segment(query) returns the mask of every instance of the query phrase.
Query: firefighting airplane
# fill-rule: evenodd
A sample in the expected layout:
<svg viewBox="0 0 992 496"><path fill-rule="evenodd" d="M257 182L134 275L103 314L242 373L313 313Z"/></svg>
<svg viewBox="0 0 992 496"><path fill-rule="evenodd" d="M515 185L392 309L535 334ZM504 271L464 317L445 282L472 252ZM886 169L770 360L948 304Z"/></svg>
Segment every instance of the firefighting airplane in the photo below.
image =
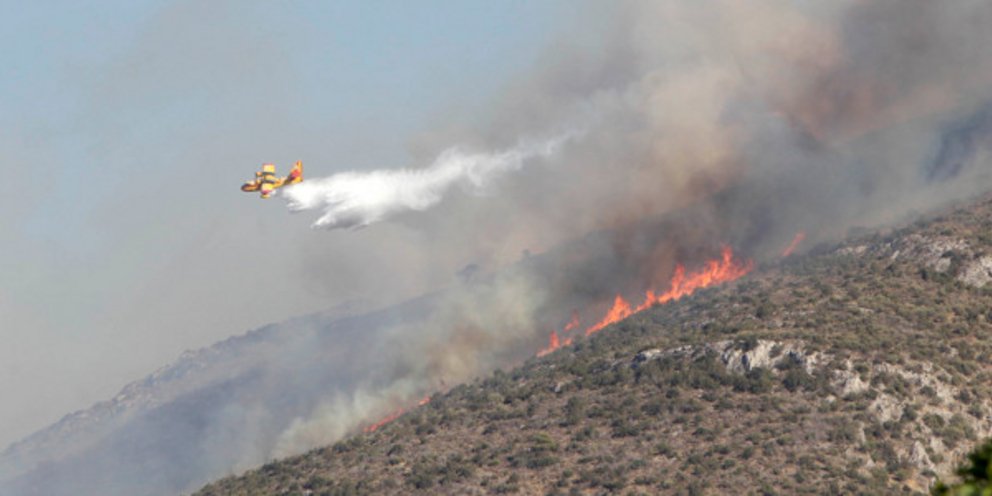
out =
<svg viewBox="0 0 992 496"><path fill-rule="evenodd" d="M280 178L276 177L275 165L267 163L262 165L262 170L255 173L255 178L241 186L241 191L250 192L260 191L261 198L265 199L269 198L274 191L284 186L298 183L303 180L303 170L301 161L297 161L291 170L288 176Z"/></svg>

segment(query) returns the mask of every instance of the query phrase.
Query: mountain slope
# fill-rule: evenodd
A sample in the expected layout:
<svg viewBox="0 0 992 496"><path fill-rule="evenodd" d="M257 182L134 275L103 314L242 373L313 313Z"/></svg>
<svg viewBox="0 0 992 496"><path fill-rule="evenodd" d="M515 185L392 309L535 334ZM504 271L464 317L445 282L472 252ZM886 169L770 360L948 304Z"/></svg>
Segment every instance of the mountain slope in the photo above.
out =
<svg viewBox="0 0 992 496"><path fill-rule="evenodd" d="M992 433L992 284L992 202L987 200L896 230L871 234L763 269L731 285L704 290L677 302L653 308L521 368L458 387L375 431L210 484L196 494L395 494L427 489L445 494L655 492L687 494L737 492L755 494L924 492L936 474L946 475L976 440Z"/></svg>
<svg viewBox="0 0 992 496"><path fill-rule="evenodd" d="M568 268L583 265L610 243L608 234L594 233L547 253L529 256L495 273L471 272L446 289L376 311L361 313L342 308L276 323L183 356L144 379L129 384L114 398L70 415L0 452L0 492L3 496L117 494L157 496L193 490L218 477L257 466L274 458L297 453L334 441L400 406L510 363L522 363L547 341L543 330L532 321L539 312L559 317L582 301L599 295L580 295L546 303L542 309L520 304L519 295L528 293L528 284L551 287L561 275L572 276L579 272Z"/></svg>
<svg viewBox="0 0 992 496"><path fill-rule="evenodd" d="M115 398L68 415L58 422L0 452L0 495L169 494L190 490L228 471L256 466L266 460L278 436L298 418L307 416L324 398L321 393L336 387L344 389L365 376L369 360L337 345L343 340L360 347L374 347L381 331L400 321L422 318L432 303L429 296L384 310L355 316L342 315L344 308L271 325L190 353L146 378L127 385ZM389 353L382 352L376 359L390 360Z"/></svg>

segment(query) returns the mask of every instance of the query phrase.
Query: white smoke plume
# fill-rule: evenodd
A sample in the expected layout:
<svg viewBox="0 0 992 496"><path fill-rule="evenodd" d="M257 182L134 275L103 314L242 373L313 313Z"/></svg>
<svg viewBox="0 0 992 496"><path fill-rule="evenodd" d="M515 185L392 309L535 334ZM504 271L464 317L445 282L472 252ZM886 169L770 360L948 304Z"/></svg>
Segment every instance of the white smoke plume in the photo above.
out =
<svg viewBox="0 0 992 496"><path fill-rule="evenodd" d="M331 229L364 227L406 211L424 211L439 203L456 185L476 194L485 192L493 180L504 173L519 170L532 160L545 159L556 153L570 135L562 135L542 142L522 142L510 149L493 153L468 152L458 147L450 148L442 152L430 166L420 169L383 169L366 172L343 172L324 178L310 179L282 190L282 196L287 200L290 210L294 212L319 209L323 210L323 215L314 222L313 227Z"/></svg>

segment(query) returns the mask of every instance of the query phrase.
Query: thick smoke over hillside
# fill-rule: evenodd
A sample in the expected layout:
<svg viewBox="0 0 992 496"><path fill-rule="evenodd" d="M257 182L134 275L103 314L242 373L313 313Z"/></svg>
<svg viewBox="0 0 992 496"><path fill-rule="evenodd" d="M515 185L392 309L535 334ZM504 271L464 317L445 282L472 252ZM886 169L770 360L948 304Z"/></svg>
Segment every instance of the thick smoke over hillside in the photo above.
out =
<svg viewBox="0 0 992 496"><path fill-rule="evenodd" d="M947 182L931 184L933 157L952 140L962 161L973 162L983 156L977 149L988 142L981 119L969 114L975 106L991 98L992 59L983 53L992 38L984 27L992 20L992 5L975 0L940 6L925 1L837 2L827 5L787 1L742 2L717 0L700 2L625 2L602 7L614 21L595 50L563 44L547 54L544 66L512 88L489 121L464 131L465 141L486 143L492 148L581 122L584 132L552 155L548 147L491 156L494 171L510 171L487 198L457 197L414 224L431 233L433 250L496 260L492 240L512 240L522 247L549 247L595 232L601 233L566 250L549 253L540 269L516 267L529 278L525 286L496 279L483 285L504 298L447 297L429 323L397 331L417 336L434 353L412 353L406 375L377 389L393 405L412 400L442 383L461 382L502 364L498 361L477 360L479 352L521 357L533 350L533 335L555 325L573 308L595 307L616 292L639 291L667 280L676 261L693 264L725 242L757 259L778 256L798 231L810 232L806 245L840 236L850 227L894 221L909 212L982 191L992 185L983 164L962 164L946 170ZM462 157L448 152L423 171L374 172L365 176L343 176L313 185L314 191L290 190L287 195L300 207L320 204L328 213L317 223L331 227L367 224L387 214L385 196L357 211L345 199L349 181L383 182L396 205L418 211L439 201L445 187L467 176ZM312 418L299 420L281 437L279 455L338 438L375 407L353 416L356 407L336 396ZM524 158L543 148L542 158L556 166L520 169ZM317 189L327 194L320 203L307 202ZM368 392L353 397L367 406Z"/></svg>
<svg viewBox="0 0 992 496"><path fill-rule="evenodd" d="M759 261L777 257L800 230L807 234L799 250L843 235L851 227L888 223L920 210L990 189L988 103L992 101L992 29L992 4L984 0L891 0L818 2L790 0L591 2L589 20L577 29L596 31L599 43L571 45L569 36L548 48L539 67L508 89L493 111L474 126L444 133L432 149L443 150L458 142L473 150L507 150L490 155L448 150L426 169L341 174L285 189L292 209L322 209L318 227L357 227L391 219L424 236L404 238L388 252L410 261L409 271L450 274L471 261L486 261L483 269L422 301L369 318L340 321L314 319L306 333L274 339L237 369L235 399L220 394L201 422L178 440L176 429L142 431L140 441L152 446L168 438L157 460L184 459L168 446L209 454L209 462L176 470L159 492L186 488L208 478L331 442L423 397L530 357L543 345L548 329L559 328L574 310L595 313L617 293L629 294L665 284L677 262L689 267L717 254L722 244ZM313 267L336 267L356 278L335 279L334 284L390 284L397 265L345 267L339 254L310 253L305 259ZM532 141L561 129L583 129L566 140ZM487 195L458 195L459 188L482 188ZM239 436L236 445L213 441Z"/></svg>
<svg viewBox="0 0 992 496"><path fill-rule="evenodd" d="M549 247L595 232L601 233L571 249L550 253L541 270L528 272L526 289L487 283L514 298L478 301L444 300L459 311L431 319L430 325L406 330L443 349L442 360L466 361L465 367L423 367L425 356L413 355L410 377L434 377L423 383L463 381L500 364L466 359L479 352L533 346L524 336L559 324L571 306L596 306L616 292L637 291L666 282L676 261L693 264L725 242L757 259L777 257L799 230L809 233L806 245L841 236L853 225L871 225L899 219L908 212L982 191L992 185L983 163L955 166L940 186L927 181L936 151L950 140L969 150L955 155L972 162L984 156L975 150L989 140L969 137L985 128L968 112L991 97L992 59L983 53L992 36L984 27L992 20L992 5L972 0L948 6L919 1L834 2L829 5L787 1L740 2L715 0L700 2L624 2L593 8L617 23L604 31L601 47L569 47L566 41L548 53L542 68L512 88L490 120L464 132L464 142L482 142L493 148L582 122L583 134L544 158L556 166L520 169L516 164L487 198L457 197L413 224L431 233L431 247L458 260L471 256L495 260L508 239L522 247ZM403 197L404 184L416 192L433 177L457 177L439 172L452 155L445 155L425 171L376 172L364 177L423 177L425 182L397 181L396 202L416 211L424 207ZM285 439L322 444L348 430L336 427L330 436L315 436L323 417L339 425L351 407L340 407L295 425ZM507 324L500 312L466 326L464 318L509 305L507 301L540 302ZM357 224L349 209L326 206L329 214L317 222L333 227ZM506 328L525 329L520 338L508 339ZM428 187L427 205L440 198ZM445 348L442 343L461 343L457 350ZM406 401L429 388L419 387Z"/></svg>
<svg viewBox="0 0 992 496"><path fill-rule="evenodd" d="M838 2L811 13L797 9L798 2L647 2L629 8L626 24L613 36L615 47L599 61L579 54L575 66L552 68L534 84L538 90L525 93L526 106L582 107L598 116L599 126L590 130L588 139L570 150L568 177L549 177L539 190L520 192L548 199L540 207L569 213L554 217L554 225L572 227L578 233L599 228L611 228L700 201L713 210L715 234L754 244L746 248L776 248L799 228L837 236L855 217L860 222L878 222L905 210L905 201L939 201L942 195L922 191L921 172L939 142L946 123L989 97L987 90L992 62L982 51L991 36L982 29L992 10L985 2L967 2L948 8L925 2ZM540 89L583 86L588 85L581 94L541 94ZM498 121L500 129L527 130L510 116ZM587 79L566 85L564 80L588 74ZM547 218L549 214L531 210L532 217ZM618 82L616 71L627 76ZM561 110L541 114L563 115Z"/></svg>
<svg viewBox="0 0 992 496"><path fill-rule="evenodd" d="M963 120L956 122L944 132L935 158L926 171L928 179L932 181L941 181L952 179L961 173L967 167L972 165L976 162L987 161L978 155L992 150L992 104L986 104L976 112Z"/></svg>

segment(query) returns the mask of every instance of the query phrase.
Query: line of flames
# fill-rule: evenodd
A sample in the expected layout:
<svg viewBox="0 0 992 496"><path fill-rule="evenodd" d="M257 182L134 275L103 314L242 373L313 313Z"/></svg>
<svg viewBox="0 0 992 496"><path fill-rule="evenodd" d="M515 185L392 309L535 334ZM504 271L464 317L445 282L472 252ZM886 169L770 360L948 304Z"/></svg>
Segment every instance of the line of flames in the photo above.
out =
<svg viewBox="0 0 992 496"><path fill-rule="evenodd" d="M379 421L363 428L363 433L371 433L402 416L408 409L404 407L400 407ZM430 401L431 397L428 395L418 401L417 406L422 406L426 404Z"/></svg>
<svg viewBox="0 0 992 496"><path fill-rule="evenodd" d="M724 246L719 259L710 260L699 270L687 273L681 264L677 265L666 292L658 294L653 290L646 290L643 302L639 305L633 306L619 294L615 297L613 305L603 318L585 329L584 334L589 336L610 325L653 306L676 300L689 295L697 290L717 284L728 282L738 279L752 270L754 264L750 261L739 262L735 260L731 248ZM537 356L544 356L559 348L568 346L573 343L574 336L564 336L573 333L582 325L578 313L573 311L572 316L560 333L552 329L550 334L548 347L539 351ZM363 433L371 433L400 417L407 412L408 408L402 406L377 422L363 428ZM424 406L432 398L428 395L418 401L417 406ZM799 237L797 244L803 240Z"/></svg>
<svg viewBox="0 0 992 496"><path fill-rule="evenodd" d="M780 256L784 258L790 256L798 247L804 240L807 234L803 231L799 231L793 238L789 245L783 250Z"/></svg>
<svg viewBox="0 0 992 496"><path fill-rule="evenodd" d="M610 325L653 306L676 300L689 295L697 290L717 284L729 282L738 279L752 270L753 261L740 262L735 260L731 247L724 246L720 258L708 261L702 269L687 273L683 265L677 265L666 292L658 294L653 290L646 290L642 304L633 306L618 293L615 297L612 307L599 321L586 328L584 334L589 336ZM575 336L564 336L580 326L577 314L573 313L572 319L562 330L560 334L554 330L551 331L548 347L537 352L538 357L544 356L559 348L571 345Z"/></svg>

